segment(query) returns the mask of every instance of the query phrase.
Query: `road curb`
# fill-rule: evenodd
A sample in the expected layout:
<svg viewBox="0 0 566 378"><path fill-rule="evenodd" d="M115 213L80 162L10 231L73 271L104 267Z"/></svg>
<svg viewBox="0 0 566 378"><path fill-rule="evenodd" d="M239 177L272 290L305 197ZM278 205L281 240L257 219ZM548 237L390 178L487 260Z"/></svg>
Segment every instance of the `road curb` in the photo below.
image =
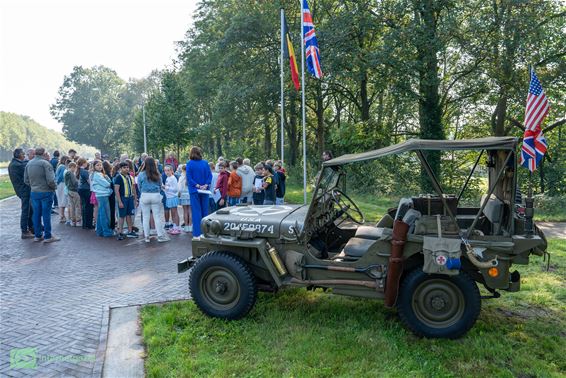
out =
<svg viewBox="0 0 566 378"><path fill-rule="evenodd" d="M12 196L2 199L0 199L0 203L7 201L18 196L14 195L12 195Z"/></svg>
<svg viewBox="0 0 566 378"><path fill-rule="evenodd" d="M99 344L96 352L96 356L95 363L93 368L92 377L102 377L103 370L108 338L110 318L110 313L111 309L110 306L102 306L102 310L101 327L99 337Z"/></svg>
<svg viewBox="0 0 566 378"><path fill-rule="evenodd" d="M103 306L102 315L101 327L99 341L99 345L97 349L95 365L93 368L92 377L103 377L105 364L107 360L108 344L110 337L110 335L114 330L111 325L112 315L113 310L125 309L129 307L136 307L141 308L142 306L153 305L158 305L190 300L190 297L186 297L182 298L169 298L153 302L120 304L117 305ZM134 319L129 320L134 321L141 326L139 312L138 312ZM143 338L139 335L142 345L143 343ZM140 355L140 359L144 359Z"/></svg>

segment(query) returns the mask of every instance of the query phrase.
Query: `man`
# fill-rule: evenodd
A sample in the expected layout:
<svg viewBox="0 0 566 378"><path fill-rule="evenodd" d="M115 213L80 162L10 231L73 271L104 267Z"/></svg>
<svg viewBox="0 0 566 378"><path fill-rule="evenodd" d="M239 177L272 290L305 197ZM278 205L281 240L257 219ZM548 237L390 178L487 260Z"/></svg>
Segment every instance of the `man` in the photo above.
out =
<svg viewBox="0 0 566 378"><path fill-rule="evenodd" d="M30 161L35 157L35 149L31 148L27 150L27 160Z"/></svg>
<svg viewBox="0 0 566 378"><path fill-rule="evenodd" d="M235 160L238 164L237 173L242 179L242 189L240 199L240 203L252 203L253 189L255 177L255 171L251 168L249 159L243 159L239 157Z"/></svg>
<svg viewBox="0 0 566 378"><path fill-rule="evenodd" d="M22 148L16 148L13 153L13 158L8 167L9 177L15 192L21 202L21 214L20 218L21 236L22 239L29 239L35 237L31 231L33 229L32 216L30 209L30 186L25 184L24 179L25 168L28 162L25 158L25 154Z"/></svg>
<svg viewBox="0 0 566 378"><path fill-rule="evenodd" d="M52 165L54 172L58 169L57 168L59 162L60 156L60 152L57 150L56 149L53 153L53 157L51 158L50 163ZM57 196L54 196L53 204L53 208L56 209L58 206L58 200Z"/></svg>
<svg viewBox="0 0 566 378"><path fill-rule="evenodd" d="M70 160L77 162L75 161L79 158L75 155L77 155L77 152L73 149L69 149L68 154Z"/></svg>
<svg viewBox="0 0 566 378"><path fill-rule="evenodd" d="M97 160L102 160L101 155L101 153L99 152L95 152L94 159Z"/></svg>
<svg viewBox="0 0 566 378"><path fill-rule="evenodd" d="M51 234L51 207L53 199L53 195L56 188L55 178L53 169L50 163L44 159L45 149L41 147L35 149L35 156L33 160L29 161L25 168L24 179L24 183L30 186L31 190L31 198L33 210L33 216L34 232L35 236L34 241L38 242L43 240L44 243L54 242L61 239ZM44 232L42 235L41 224L41 219L43 219L43 226Z"/></svg>

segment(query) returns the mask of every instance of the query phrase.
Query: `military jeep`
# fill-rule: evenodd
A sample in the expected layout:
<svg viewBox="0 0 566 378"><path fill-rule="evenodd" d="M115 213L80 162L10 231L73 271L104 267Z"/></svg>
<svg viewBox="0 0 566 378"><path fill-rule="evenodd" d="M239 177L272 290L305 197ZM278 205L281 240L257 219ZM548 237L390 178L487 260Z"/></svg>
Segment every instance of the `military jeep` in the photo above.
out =
<svg viewBox="0 0 566 378"><path fill-rule="evenodd" d="M325 162L318 177L310 205L254 206L235 206L222 209L202 219L203 236L192 241L192 257L178 263L179 273L189 270L189 290L198 308L207 315L227 319L243 318L253 308L258 290L274 292L283 287L321 288L332 293L365 298L383 299L386 307L396 307L400 321L417 336L435 338L457 338L466 333L474 324L480 312L482 298L497 298L500 290L513 292L520 290L520 272L511 270L512 265L528 264L530 254L546 254L546 238L533 222L533 202L530 196L523 202L518 200L516 153L519 139L511 137L492 137L482 139L447 141L413 139L403 143L364 153L345 155ZM398 206L387 211L377 224L364 225L364 216L354 201L346 194L344 165L382 157L407 153L427 173L435 192L401 199ZM478 155L458 196L444 193L427 160L426 154L432 151L454 151L465 150ZM481 164L488 187L477 206L461 206L462 193ZM487 289L481 297L478 283ZM479 163L483 155L487 164Z"/></svg>

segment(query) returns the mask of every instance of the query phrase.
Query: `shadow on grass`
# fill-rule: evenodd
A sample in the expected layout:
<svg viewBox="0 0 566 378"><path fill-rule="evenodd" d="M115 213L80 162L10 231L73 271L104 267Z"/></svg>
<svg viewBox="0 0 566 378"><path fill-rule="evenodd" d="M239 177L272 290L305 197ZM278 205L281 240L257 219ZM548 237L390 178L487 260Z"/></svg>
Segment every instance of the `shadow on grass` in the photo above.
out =
<svg viewBox="0 0 566 378"><path fill-rule="evenodd" d="M566 370L566 361L563 357L566 351L566 241L552 240L549 246L556 269L547 273L541 270L542 262L534 258L530 266L519 268L523 275L523 292L505 294L498 300L485 301L478 322L466 336L455 341L419 339L403 328L397 318L395 311L384 308L381 302L337 296L319 291L311 292L301 289L284 290L274 294L260 294L255 306L247 317L238 321L226 321L205 317L191 301L157 306L148 306L142 309L143 334L147 349L146 371L149 377L230 376L297 376L301 377L362 376L372 377L385 375L402 376L561 376Z"/></svg>

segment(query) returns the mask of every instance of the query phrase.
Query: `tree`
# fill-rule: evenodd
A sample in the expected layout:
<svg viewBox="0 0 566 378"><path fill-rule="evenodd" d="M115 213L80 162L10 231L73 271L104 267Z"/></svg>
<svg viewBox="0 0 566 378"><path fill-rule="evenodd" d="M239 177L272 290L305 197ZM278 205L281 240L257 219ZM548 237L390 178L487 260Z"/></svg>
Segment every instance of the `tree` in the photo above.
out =
<svg viewBox="0 0 566 378"><path fill-rule="evenodd" d="M56 101L50 108L52 116L63 124L63 133L69 139L79 143L90 144L107 153L118 154L130 143L131 133L132 107L127 101L127 87L125 82L119 78L115 71L103 66L96 66L92 68L84 68L80 66L75 66L71 74L65 77L62 85L59 89Z"/></svg>

